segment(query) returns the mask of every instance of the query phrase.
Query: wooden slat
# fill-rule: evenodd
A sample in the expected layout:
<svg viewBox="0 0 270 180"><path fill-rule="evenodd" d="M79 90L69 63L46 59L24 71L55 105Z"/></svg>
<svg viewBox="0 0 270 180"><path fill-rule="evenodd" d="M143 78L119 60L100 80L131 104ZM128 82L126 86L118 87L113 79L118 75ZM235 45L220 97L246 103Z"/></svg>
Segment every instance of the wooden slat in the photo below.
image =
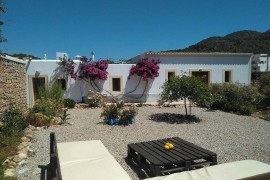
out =
<svg viewBox="0 0 270 180"><path fill-rule="evenodd" d="M166 164L174 163L176 162L175 159L174 159L169 156L165 154L161 151L152 146L150 142L143 142L145 143L140 143L143 145L149 148L149 151L150 149L152 153L150 153L156 156L160 156L166 159L167 161L167 163L163 162Z"/></svg>
<svg viewBox="0 0 270 180"><path fill-rule="evenodd" d="M178 137L175 137L171 139L175 139L178 140L186 144L191 146L192 147L196 148L198 150L208 154L212 156L216 156L217 154L201 147L189 142L182 139Z"/></svg>
<svg viewBox="0 0 270 180"><path fill-rule="evenodd" d="M129 147L130 148L136 152L137 152L151 163L156 164L163 164L163 162L162 161L158 159L147 151L146 149L142 149L139 145L135 144L130 144L128 145Z"/></svg>
<svg viewBox="0 0 270 180"><path fill-rule="evenodd" d="M165 142L164 144L162 141L158 140L156 141L151 141L156 144L154 145L155 147L160 149L166 154L170 156L175 159L176 159L177 162L182 162L187 158L182 158L180 154L178 154L178 152L173 149L169 150L165 150L164 147Z"/></svg>
<svg viewBox="0 0 270 180"><path fill-rule="evenodd" d="M177 153L177 155L185 160L193 160L197 159L197 157L193 155L182 150L181 147L180 147L176 144L177 145L173 144L174 146L173 151L171 152L176 153ZM169 141L162 140L162 141L164 144Z"/></svg>
<svg viewBox="0 0 270 180"><path fill-rule="evenodd" d="M171 141L177 144L183 148L180 149L182 149L189 153L193 154L193 155L198 157L199 158L206 158L210 157L210 155L199 150L194 148L195 147L193 147L182 142L175 139L171 139Z"/></svg>

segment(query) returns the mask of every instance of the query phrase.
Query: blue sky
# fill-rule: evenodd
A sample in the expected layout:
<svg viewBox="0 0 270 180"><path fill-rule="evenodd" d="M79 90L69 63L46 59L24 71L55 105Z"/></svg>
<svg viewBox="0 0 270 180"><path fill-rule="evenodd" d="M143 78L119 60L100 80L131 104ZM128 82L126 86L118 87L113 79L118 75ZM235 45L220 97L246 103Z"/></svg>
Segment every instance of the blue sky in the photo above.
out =
<svg viewBox="0 0 270 180"><path fill-rule="evenodd" d="M261 32L270 29L270 0L264 0L167 0L61 0L4 0L8 9L7 13L0 17L6 24L2 26L4 37L9 41L0 44L0 49L8 53L24 53L34 55L42 58L46 52L48 59L55 59L55 52L68 52L69 58L73 58L77 55L83 55L90 56L91 51L95 51L95 59L111 59L115 60L124 59L128 59L147 51L158 51L184 48L196 43L210 36L223 36L234 31L245 30L255 30Z"/></svg>

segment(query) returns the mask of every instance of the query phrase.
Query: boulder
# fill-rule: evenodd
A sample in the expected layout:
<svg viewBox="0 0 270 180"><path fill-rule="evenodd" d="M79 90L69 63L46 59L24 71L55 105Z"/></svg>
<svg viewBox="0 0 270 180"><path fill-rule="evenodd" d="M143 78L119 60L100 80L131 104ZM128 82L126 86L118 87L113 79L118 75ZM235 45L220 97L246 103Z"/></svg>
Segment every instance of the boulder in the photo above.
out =
<svg viewBox="0 0 270 180"><path fill-rule="evenodd" d="M30 142L30 139L26 137L22 137L21 140L21 142Z"/></svg>
<svg viewBox="0 0 270 180"><path fill-rule="evenodd" d="M4 175L6 177L15 177L15 169L12 168L10 169L5 170Z"/></svg>

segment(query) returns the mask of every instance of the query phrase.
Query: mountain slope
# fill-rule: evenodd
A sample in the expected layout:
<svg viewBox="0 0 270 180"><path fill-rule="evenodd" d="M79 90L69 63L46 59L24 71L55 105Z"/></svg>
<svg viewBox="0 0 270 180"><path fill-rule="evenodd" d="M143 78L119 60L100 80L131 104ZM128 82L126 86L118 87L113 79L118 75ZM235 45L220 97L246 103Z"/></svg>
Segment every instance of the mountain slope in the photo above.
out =
<svg viewBox="0 0 270 180"><path fill-rule="evenodd" d="M242 31L234 32L223 37L212 37L205 39L194 45L189 46L189 47L184 49L170 50L166 51L169 52L232 52L239 53L237 52L248 53L253 53L257 54L261 53L265 53L269 54L270 52L270 30L267 31L263 33L255 31L244 30Z"/></svg>

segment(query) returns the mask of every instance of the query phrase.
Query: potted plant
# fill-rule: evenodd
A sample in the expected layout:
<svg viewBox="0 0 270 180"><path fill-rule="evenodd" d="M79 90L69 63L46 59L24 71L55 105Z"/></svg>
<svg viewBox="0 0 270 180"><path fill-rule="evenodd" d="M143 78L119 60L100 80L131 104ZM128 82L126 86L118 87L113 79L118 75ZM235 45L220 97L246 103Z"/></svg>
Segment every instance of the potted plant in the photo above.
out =
<svg viewBox="0 0 270 180"><path fill-rule="evenodd" d="M111 105L107 105L103 107L103 110L101 114L101 117L103 117L105 122L106 123L110 125L117 125L119 122L119 118L118 120L119 114L119 110L115 104L109 104Z"/></svg>
<svg viewBox="0 0 270 180"><path fill-rule="evenodd" d="M119 124L124 125L134 124L136 120L135 117L136 116L138 111L137 110L136 106L132 106L127 109L124 109L121 114L120 117Z"/></svg>

